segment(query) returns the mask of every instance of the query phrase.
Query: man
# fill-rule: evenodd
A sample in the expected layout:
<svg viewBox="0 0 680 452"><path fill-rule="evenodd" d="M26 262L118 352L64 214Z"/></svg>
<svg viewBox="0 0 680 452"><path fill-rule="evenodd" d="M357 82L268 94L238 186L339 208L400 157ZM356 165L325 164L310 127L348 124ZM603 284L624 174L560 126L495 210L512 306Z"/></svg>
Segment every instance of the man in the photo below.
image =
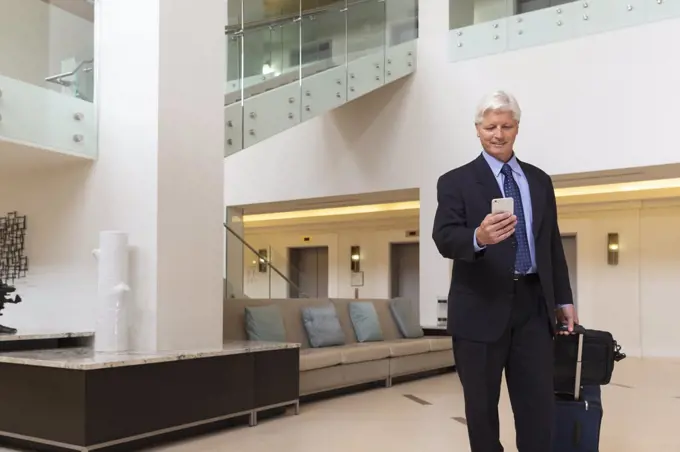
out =
<svg viewBox="0 0 680 452"><path fill-rule="evenodd" d="M463 388L469 439L472 452L499 452L504 450L499 439L498 406L503 369L505 374L515 421L518 452L547 452L551 450L554 399L553 386L553 337L557 320L568 325L569 332L578 321L574 308L567 267L558 226L555 195L550 177L538 168L518 160L514 152L514 144L519 128L521 113L518 103L510 94L500 91L487 95L478 108L475 123L483 151L476 160L440 176L437 187L438 205L434 221L433 239L441 255L454 261L449 297L449 331L452 336L457 369ZM514 199L514 213L490 214L492 199L510 197Z"/></svg>

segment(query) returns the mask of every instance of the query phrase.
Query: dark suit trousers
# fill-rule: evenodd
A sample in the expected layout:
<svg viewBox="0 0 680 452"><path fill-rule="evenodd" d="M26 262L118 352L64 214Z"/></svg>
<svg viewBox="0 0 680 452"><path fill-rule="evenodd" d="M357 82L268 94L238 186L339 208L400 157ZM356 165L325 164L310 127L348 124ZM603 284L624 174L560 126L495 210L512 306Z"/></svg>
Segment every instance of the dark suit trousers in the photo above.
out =
<svg viewBox="0 0 680 452"><path fill-rule="evenodd" d="M508 390L514 415L518 452L550 452L552 438L554 397L553 386L553 341L549 323L552 316L548 316L538 279L534 281L516 280L510 322L502 337L495 343L472 342L459 338L452 339L457 370L464 390L465 408L471 452L500 452L504 450L499 439L499 423L498 408L503 370L505 370Z"/></svg>

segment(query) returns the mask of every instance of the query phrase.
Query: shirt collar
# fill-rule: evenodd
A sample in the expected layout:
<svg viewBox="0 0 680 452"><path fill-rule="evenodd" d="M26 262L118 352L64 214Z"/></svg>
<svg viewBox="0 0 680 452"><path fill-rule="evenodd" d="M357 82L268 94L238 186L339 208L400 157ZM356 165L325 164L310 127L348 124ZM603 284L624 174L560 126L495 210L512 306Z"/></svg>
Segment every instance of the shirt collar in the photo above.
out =
<svg viewBox="0 0 680 452"><path fill-rule="evenodd" d="M490 167L495 177L498 178L503 167L504 163L486 152L486 151L481 152L487 163ZM522 175L521 169L514 153L509 161L507 162L515 174Z"/></svg>

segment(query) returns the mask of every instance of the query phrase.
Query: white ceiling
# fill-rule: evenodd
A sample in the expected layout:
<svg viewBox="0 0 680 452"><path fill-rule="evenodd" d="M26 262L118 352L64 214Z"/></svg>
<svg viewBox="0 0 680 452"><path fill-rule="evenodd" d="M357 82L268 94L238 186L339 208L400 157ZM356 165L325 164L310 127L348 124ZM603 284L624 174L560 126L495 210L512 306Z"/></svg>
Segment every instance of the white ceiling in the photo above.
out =
<svg viewBox="0 0 680 452"><path fill-rule="evenodd" d="M256 214L286 212L331 208L345 206L354 206L389 203L419 200L419 188L410 189L358 194L342 196L304 199L279 202L236 206L244 209L245 214ZM553 177L554 188L564 188L602 185L618 183L665 179L680 177L680 164L644 167L587 173L561 175Z"/></svg>
<svg viewBox="0 0 680 452"><path fill-rule="evenodd" d="M256 204L244 206L235 206L243 208L246 214L256 214L321 209L337 207L367 205L400 202L419 200L419 189L408 189L340 196L294 200L281 202Z"/></svg>
<svg viewBox="0 0 680 452"><path fill-rule="evenodd" d="M628 168L606 171L562 175L553 177L553 182L556 188L576 187L619 183L645 181L674 178L680 177L680 164L670 164L668 165L663 165L643 167Z"/></svg>
<svg viewBox="0 0 680 452"><path fill-rule="evenodd" d="M374 230L419 229L419 209L409 209L410 210L376 212L372 213L334 215L319 217L307 217L249 222L244 223L245 228L248 233L278 233L303 230L307 233L332 230L354 230L369 229ZM619 205L628 205L632 202L652 201L674 199L680 200L680 187L609 193L603 193L557 197L558 209L562 212L573 212L581 209L592 210L615 208Z"/></svg>
<svg viewBox="0 0 680 452"><path fill-rule="evenodd" d="M54 6L62 9L89 21L94 22L94 5L86 0L42 0L43 2L48 3Z"/></svg>
<svg viewBox="0 0 680 452"><path fill-rule="evenodd" d="M46 170L53 170L76 166L89 165L93 163L93 160L82 157L65 154L49 150L42 149L5 140L0 138L0 177L6 177L12 175L20 175L33 172L38 172Z"/></svg>

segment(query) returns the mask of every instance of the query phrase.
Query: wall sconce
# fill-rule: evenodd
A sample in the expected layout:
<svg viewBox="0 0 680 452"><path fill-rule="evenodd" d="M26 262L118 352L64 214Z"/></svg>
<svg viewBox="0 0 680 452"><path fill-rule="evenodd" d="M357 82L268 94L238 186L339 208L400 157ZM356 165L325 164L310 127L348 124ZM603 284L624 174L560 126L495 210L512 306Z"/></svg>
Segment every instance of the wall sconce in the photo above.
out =
<svg viewBox="0 0 680 452"><path fill-rule="evenodd" d="M360 259L361 261L360 247L358 246L352 246L351 249L351 270L354 274L355 273L360 271Z"/></svg>
<svg viewBox="0 0 680 452"><path fill-rule="evenodd" d="M619 233L608 233L607 260L609 265L618 265L619 257Z"/></svg>
<svg viewBox="0 0 680 452"><path fill-rule="evenodd" d="M267 271L267 249L261 249L257 251L259 255L258 260L258 271L261 273L266 273Z"/></svg>

